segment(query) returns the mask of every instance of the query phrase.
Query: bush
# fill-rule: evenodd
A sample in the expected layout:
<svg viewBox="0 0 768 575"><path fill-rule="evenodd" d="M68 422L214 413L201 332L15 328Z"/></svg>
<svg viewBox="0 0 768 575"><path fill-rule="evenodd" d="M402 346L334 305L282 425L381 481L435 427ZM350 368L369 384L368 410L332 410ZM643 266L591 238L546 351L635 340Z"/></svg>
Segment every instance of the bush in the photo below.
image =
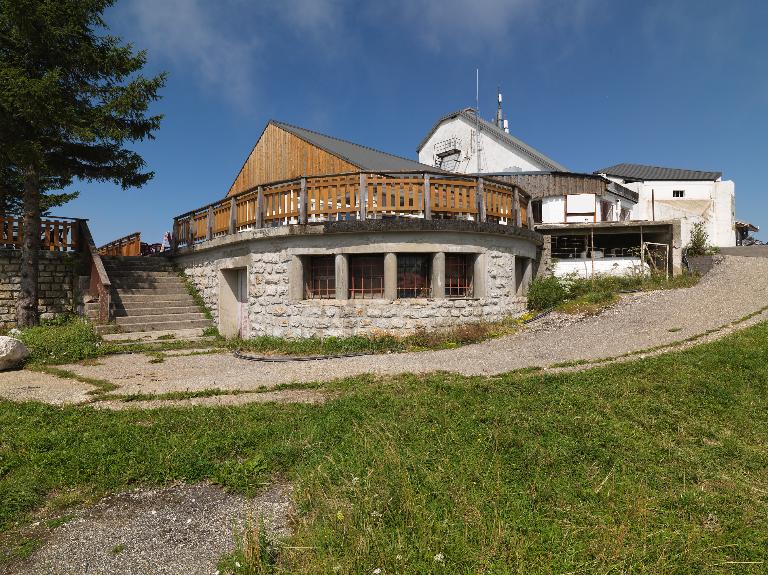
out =
<svg viewBox="0 0 768 575"><path fill-rule="evenodd" d="M558 278L550 275L549 277L537 278L532 281L529 287L528 294L528 308L535 311L549 309L557 306L565 302L569 295L568 291Z"/></svg>
<svg viewBox="0 0 768 575"><path fill-rule="evenodd" d="M691 230L689 243L687 247L688 255L694 257L708 255L712 253L712 248L709 244L709 239L708 234L702 222L699 222L694 224Z"/></svg>
<svg viewBox="0 0 768 575"><path fill-rule="evenodd" d="M67 316L44 322L39 326L26 329L22 331L19 337L29 349L30 353L29 361L33 363L46 364L66 363L80 361L101 355L100 345L102 340L95 332L93 327L87 320L71 316Z"/></svg>

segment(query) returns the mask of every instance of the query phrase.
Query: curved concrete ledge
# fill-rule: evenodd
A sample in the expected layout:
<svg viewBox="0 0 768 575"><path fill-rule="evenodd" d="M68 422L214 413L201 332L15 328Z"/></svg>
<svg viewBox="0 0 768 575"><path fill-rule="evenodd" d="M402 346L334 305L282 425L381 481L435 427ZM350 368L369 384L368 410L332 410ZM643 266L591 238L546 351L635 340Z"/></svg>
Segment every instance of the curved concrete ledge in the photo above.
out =
<svg viewBox="0 0 768 575"><path fill-rule="evenodd" d="M385 234L411 232L416 233L433 233L438 232L456 234L477 234L515 238L529 242L539 249L543 244L543 236L537 232L522 227L492 223L483 223L466 220L427 220L415 218L390 218L377 220L324 222L243 230L235 234L220 236L191 246L177 249L173 255L179 257L245 242L283 238L295 238L342 234Z"/></svg>

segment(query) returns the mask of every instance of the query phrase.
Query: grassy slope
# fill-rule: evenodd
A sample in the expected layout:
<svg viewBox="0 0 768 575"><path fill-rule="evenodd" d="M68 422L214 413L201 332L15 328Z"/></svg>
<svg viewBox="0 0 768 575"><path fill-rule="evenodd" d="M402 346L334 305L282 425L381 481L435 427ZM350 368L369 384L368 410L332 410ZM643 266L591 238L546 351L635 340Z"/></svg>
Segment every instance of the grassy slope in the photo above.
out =
<svg viewBox="0 0 768 575"><path fill-rule="evenodd" d="M384 573L765 573L768 556L768 324L762 324L717 342L648 360L567 375L512 374L491 378L467 378L445 374L389 379L359 378L330 384L341 396L323 406L279 405L121 412L0 403L0 524L6 529L45 499L46 494L72 487L98 492L135 484L212 478L240 492L252 492L273 473L285 474L297 483L297 532L278 560L281 573L369 573L377 567Z"/></svg>

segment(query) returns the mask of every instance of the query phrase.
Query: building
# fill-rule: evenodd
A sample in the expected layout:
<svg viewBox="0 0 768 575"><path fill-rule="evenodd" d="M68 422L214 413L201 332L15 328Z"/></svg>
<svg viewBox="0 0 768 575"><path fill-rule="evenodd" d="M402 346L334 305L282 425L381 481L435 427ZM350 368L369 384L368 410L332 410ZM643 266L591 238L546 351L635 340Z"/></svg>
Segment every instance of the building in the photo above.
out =
<svg viewBox="0 0 768 575"><path fill-rule="evenodd" d="M597 170L594 174L600 174L638 193L638 201L631 215L632 220L680 220L682 240L687 244L693 224L704 223L710 242L713 246L727 247L736 245L735 210L735 189L733 180L722 180L722 173L624 163Z"/></svg>
<svg viewBox="0 0 768 575"><path fill-rule="evenodd" d="M456 174L292 125L271 121L262 133L225 197L174 218L175 263L183 269L198 289L223 335L299 337L391 332L401 334L483 320L492 321L524 311L526 287L536 271L543 239L530 225L530 196L518 185L495 178Z"/></svg>
<svg viewBox="0 0 768 575"><path fill-rule="evenodd" d="M567 168L510 134L505 120L501 119L501 102L500 100L495 124L477 116L474 110L470 108L462 109L446 115L439 119L418 146L417 150L419 161L423 164L456 173L486 173L547 171L568 172Z"/></svg>

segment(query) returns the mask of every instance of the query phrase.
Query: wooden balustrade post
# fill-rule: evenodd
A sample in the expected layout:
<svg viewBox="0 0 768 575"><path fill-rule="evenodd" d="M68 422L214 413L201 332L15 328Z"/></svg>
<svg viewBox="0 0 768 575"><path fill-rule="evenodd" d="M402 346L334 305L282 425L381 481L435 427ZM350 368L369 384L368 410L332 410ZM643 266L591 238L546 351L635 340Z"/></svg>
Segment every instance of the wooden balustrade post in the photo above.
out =
<svg viewBox="0 0 768 575"><path fill-rule="evenodd" d="M424 181L424 186L423 199L424 203L423 210L425 219L430 220L432 219L432 208L431 193L430 176L427 172L423 175Z"/></svg>
<svg viewBox="0 0 768 575"><path fill-rule="evenodd" d="M237 227L237 211L236 198L232 197L230 203L230 210L229 227L228 232L230 235L235 234Z"/></svg>
<svg viewBox="0 0 768 575"><path fill-rule="evenodd" d="M186 232L187 240L187 247L191 247L194 243L194 237L192 228L194 222L193 217L194 216L190 215L187 220L187 228Z"/></svg>
<svg viewBox="0 0 768 575"><path fill-rule="evenodd" d="M359 219L363 221L367 219L367 200L368 198L366 182L366 178L365 174L361 172L359 176L359 189L358 193L359 197Z"/></svg>
<svg viewBox="0 0 768 575"><path fill-rule="evenodd" d="M206 239L210 241L213 237L213 228L214 218L213 207L209 206L207 214L207 224Z"/></svg>
<svg viewBox="0 0 768 575"><path fill-rule="evenodd" d="M483 178L477 178L477 188L476 192L477 198L477 206L478 218L480 222L485 223L486 221L486 209L484 189L484 183Z"/></svg>
<svg viewBox="0 0 768 575"><path fill-rule="evenodd" d="M519 192L517 187L514 187L513 196L513 207L514 225L520 227L522 223L520 209Z"/></svg>
<svg viewBox="0 0 768 575"><path fill-rule="evenodd" d="M256 227L261 229L264 225L264 194L262 186L258 186L257 191L256 216Z"/></svg>
<svg viewBox="0 0 768 575"><path fill-rule="evenodd" d="M300 181L299 210L299 224L307 224L307 210L308 206L307 189L307 181L306 177L302 177Z"/></svg>

